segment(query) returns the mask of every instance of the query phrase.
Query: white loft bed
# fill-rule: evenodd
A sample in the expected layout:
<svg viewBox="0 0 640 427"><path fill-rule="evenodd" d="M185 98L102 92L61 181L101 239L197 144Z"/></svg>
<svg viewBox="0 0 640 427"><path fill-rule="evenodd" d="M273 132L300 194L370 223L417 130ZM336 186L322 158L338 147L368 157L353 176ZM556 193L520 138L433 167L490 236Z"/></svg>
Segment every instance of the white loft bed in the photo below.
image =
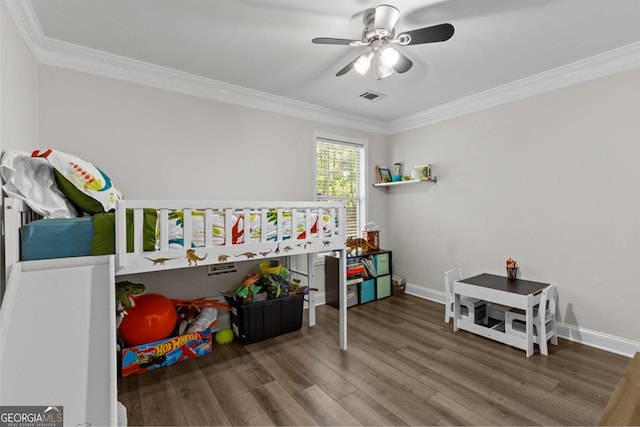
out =
<svg viewBox="0 0 640 427"><path fill-rule="evenodd" d="M0 405L63 405L65 424L115 425L117 415L115 300L115 276L238 261L306 254L308 270L313 269L312 254L318 252L337 251L341 260L340 348L346 350L345 223L345 207L340 203L308 202L256 202L158 201L126 200L117 202L115 231L116 251L114 255L20 261L20 227L33 217L23 201L6 197L4 205L5 265L7 285L0 312ZM204 230L211 229L214 218L225 218L225 235L222 241L205 233L203 246L191 248L193 225L191 212L195 210L203 214ZM143 251L143 211L146 207L158 213L156 251ZM173 210L183 210L183 247L177 248L170 245L168 213ZM231 220L243 217L243 236L254 236L234 244ZM133 252L127 252L126 210L133 210ZM330 229L314 228L314 218L323 218L328 214ZM284 224L286 214L293 219L301 218L299 225L291 224L288 231ZM309 301L309 326L315 323L315 306ZM313 287L313 272L307 271L308 286ZM298 226L303 228L304 238L296 239Z"/></svg>

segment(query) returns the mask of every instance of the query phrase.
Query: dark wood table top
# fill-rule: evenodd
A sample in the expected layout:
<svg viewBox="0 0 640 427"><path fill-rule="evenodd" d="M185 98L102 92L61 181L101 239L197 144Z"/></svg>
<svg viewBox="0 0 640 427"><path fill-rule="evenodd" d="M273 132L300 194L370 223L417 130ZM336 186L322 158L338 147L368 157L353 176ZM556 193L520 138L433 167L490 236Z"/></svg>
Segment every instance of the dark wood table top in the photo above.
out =
<svg viewBox="0 0 640 427"><path fill-rule="evenodd" d="M459 280L460 282L507 292L525 295L535 294L542 291L542 290L550 285L546 283L537 282L520 279L508 279L507 277L485 273L479 275Z"/></svg>

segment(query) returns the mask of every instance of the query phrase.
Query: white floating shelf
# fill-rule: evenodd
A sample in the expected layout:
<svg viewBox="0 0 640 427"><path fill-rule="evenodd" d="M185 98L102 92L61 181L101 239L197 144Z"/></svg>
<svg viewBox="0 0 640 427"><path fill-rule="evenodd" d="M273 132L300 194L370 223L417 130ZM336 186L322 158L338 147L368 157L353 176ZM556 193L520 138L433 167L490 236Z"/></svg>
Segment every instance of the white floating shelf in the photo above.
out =
<svg viewBox="0 0 640 427"><path fill-rule="evenodd" d="M435 183L437 182L437 177L435 176L432 178L418 179L402 181L379 183L373 184L374 187L386 187L404 185L420 183L428 182Z"/></svg>

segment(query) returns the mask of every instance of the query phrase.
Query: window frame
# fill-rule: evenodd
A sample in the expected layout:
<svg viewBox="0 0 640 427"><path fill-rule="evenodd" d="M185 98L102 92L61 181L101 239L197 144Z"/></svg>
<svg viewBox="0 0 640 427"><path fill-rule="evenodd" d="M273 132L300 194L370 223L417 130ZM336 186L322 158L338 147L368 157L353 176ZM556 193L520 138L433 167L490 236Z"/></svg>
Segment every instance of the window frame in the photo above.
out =
<svg viewBox="0 0 640 427"><path fill-rule="evenodd" d="M313 155L313 186L314 200L319 201L317 193L317 142L320 141L342 145L361 147L363 151L360 174L359 207L360 222L359 227L362 228L368 221L367 217L369 200L368 181L368 174L366 173L368 161L368 141L366 140L325 133L317 131L313 133L313 147L312 151ZM318 259L319 263L324 263L324 256L320 253Z"/></svg>

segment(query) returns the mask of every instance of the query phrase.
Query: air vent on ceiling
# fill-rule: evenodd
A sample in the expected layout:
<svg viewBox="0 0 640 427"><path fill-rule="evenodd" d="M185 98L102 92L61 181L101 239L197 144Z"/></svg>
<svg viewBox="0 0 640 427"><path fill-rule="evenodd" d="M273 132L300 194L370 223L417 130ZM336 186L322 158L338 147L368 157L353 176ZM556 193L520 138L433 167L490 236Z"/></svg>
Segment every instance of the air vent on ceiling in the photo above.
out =
<svg viewBox="0 0 640 427"><path fill-rule="evenodd" d="M378 101L386 97L386 95L385 95L368 90L358 96L362 97L361 98L371 101Z"/></svg>

